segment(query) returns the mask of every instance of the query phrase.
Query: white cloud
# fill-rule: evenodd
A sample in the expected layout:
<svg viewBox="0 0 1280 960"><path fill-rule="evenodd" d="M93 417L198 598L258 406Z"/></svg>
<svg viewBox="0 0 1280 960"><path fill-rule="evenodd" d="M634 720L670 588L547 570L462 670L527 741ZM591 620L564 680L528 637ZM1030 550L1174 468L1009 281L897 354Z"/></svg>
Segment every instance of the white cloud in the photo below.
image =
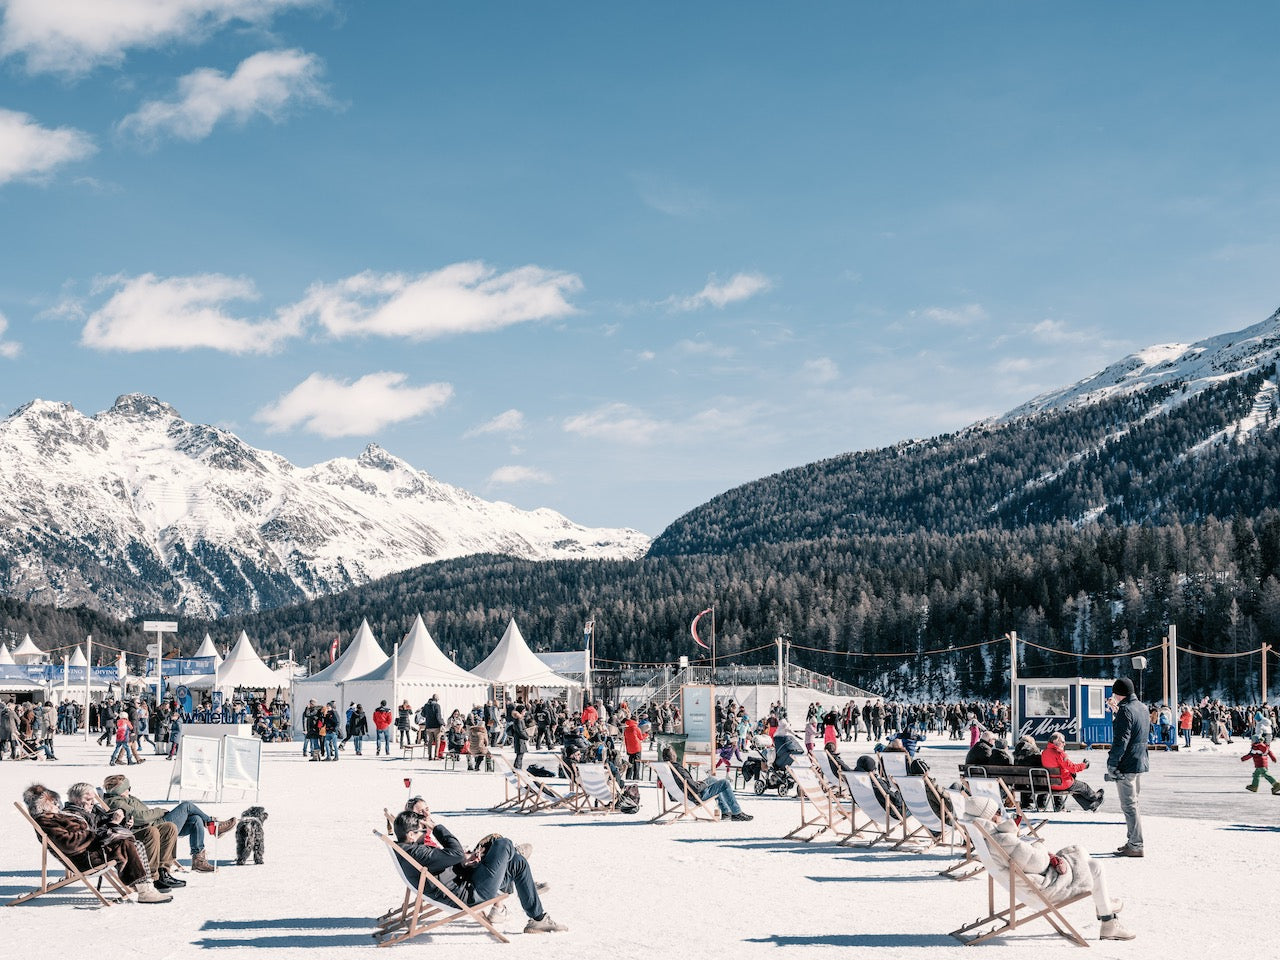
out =
<svg viewBox="0 0 1280 960"><path fill-rule="evenodd" d="M666 425L624 404L614 403L599 408L594 411L573 416L564 421L564 430L591 439L598 439L627 444L650 444Z"/></svg>
<svg viewBox="0 0 1280 960"><path fill-rule="evenodd" d="M258 115L278 122L291 104L328 101L319 79L323 64L316 56L294 49L259 52L242 61L230 76L209 68L194 71L178 80L178 94L175 99L149 101L120 122L119 129L144 139L167 134L189 141L204 140L223 119L242 126Z"/></svg>
<svg viewBox="0 0 1280 960"><path fill-rule="evenodd" d="M1087 331L1072 330L1065 322L1047 318L1034 325L1030 330L1033 337L1045 343L1052 344L1082 343L1094 340L1096 335Z"/></svg>
<svg viewBox="0 0 1280 960"><path fill-rule="evenodd" d="M829 356L807 361L803 366L802 372L805 380L814 384L824 384L829 383L839 378L839 367Z"/></svg>
<svg viewBox="0 0 1280 960"><path fill-rule="evenodd" d="M734 356L735 352L732 347L720 347L706 340L695 340L685 339L677 342L676 349L685 354L699 356L709 356L724 359Z"/></svg>
<svg viewBox="0 0 1280 960"><path fill-rule="evenodd" d="M653 361L656 357L655 351L649 350L643 350L636 355L638 360L645 362Z"/></svg>
<svg viewBox="0 0 1280 960"><path fill-rule="evenodd" d="M988 319L988 314L980 304L974 303L955 308L929 307L912 313L912 317L918 317L936 323L949 326L966 326Z"/></svg>
<svg viewBox="0 0 1280 960"><path fill-rule="evenodd" d="M721 437L751 428L759 413L759 405L731 399L725 401L725 409L714 406L678 421L656 419L626 404L614 403L603 405L595 410L568 418L563 423L563 430L586 438L633 446L648 446L657 441L676 444L699 442L708 437Z"/></svg>
<svg viewBox="0 0 1280 960"><path fill-rule="evenodd" d="M1010 357L998 361L993 368L996 373L1003 374L1016 374L1028 372L1036 368L1045 366L1045 360L1034 360L1023 357Z"/></svg>
<svg viewBox="0 0 1280 960"><path fill-rule="evenodd" d="M574 274L552 271L531 265L500 273L481 262L458 263L435 271L412 276L365 272L335 283L314 285L302 301L286 311L300 319L314 319L335 336L362 335L402 336L419 340L454 334L493 331L526 321L561 317L575 312L565 297L582 289L581 280Z"/></svg>
<svg viewBox="0 0 1280 960"><path fill-rule="evenodd" d="M128 49L154 47L174 42L197 42L223 26L236 21L264 25L277 13L292 8L321 5L326 0L6 0L0 30L0 57L23 55L30 73L57 73L73 76L83 75L99 64L120 64Z"/></svg>
<svg viewBox="0 0 1280 960"><path fill-rule="evenodd" d="M81 300L68 300L59 307L61 314L88 316L80 342L93 348L131 351L204 347L234 353L268 352L316 322L334 336L369 335L400 336L420 340L443 335L496 330L520 322L574 313L564 295L582 287L577 276L528 266L500 274L482 263L460 263L414 277L366 272L334 283L313 285L301 301L279 309L269 318L243 318L227 307L230 303L258 299L253 281L214 274L161 278L149 273L136 277L114 276L99 282L93 293L114 290L107 302L92 312Z"/></svg>
<svg viewBox="0 0 1280 960"><path fill-rule="evenodd" d="M722 308L731 303L743 301L770 289L772 284L768 277L758 273L737 273L724 283L718 282L714 276L710 277L704 288L694 295L682 298L676 297L668 301L678 308L684 310L694 310L709 306Z"/></svg>
<svg viewBox="0 0 1280 960"><path fill-rule="evenodd" d="M643 202L651 208L666 215L676 217L690 217L706 212L711 206L709 198L705 191L649 174L635 174L632 178Z"/></svg>
<svg viewBox="0 0 1280 960"><path fill-rule="evenodd" d="M510 465L500 467L491 473L487 480L489 485L524 485L533 483L546 484L554 482L553 477L543 471L533 468L521 466Z"/></svg>
<svg viewBox="0 0 1280 960"><path fill-rule="evenodd" d="M57 166L86 158L97 150L89 135L72 128L49 128L40 126L31 115L0 108L0 185L18 178L37 178L49 173Z"/></svg>
<svg viewBox="0 0 1280 960"><path fill-rule="evenodd" d="M300 332L291 319L246 320L229 315L223 308L228 302L257 300L255 285L247 279L211 274L161 279L150 273L132 278L117 276L100 281L97 290L112 289L116 290L104 305L89 315L81 336L81 344L98 349L132 352L148 350L208 348L233 353L267 352Z"/></svg>
<svg viewBox="0 0 1280 960"><path fill-rule="evenodd" d="M15 358L21 352L21 345L14 341L3 340L2 338L8 327L8 319L0 312L0 357L11 359Z"/></svg>
<svg viewBox="0 0 1280 960"><path fill-rule="evenodd" d="M452 399L453 387L446 383L435 383L420 387L405 386L406 374L386 371L369 374L353 382L330 378L318 373L313 374L274 403L258 411L254 418L265 423L274 432L300 427L326 438L369 435L386 427L436 410Z"/></svg>
<svg viewBox="0 0 1280 960"><path fill-rule="evenodd" d="M515 434L523 431L525 424L523 413L516 409L509 409L489 420L469 430L464 435L464 439L488 434Z"/></svg>

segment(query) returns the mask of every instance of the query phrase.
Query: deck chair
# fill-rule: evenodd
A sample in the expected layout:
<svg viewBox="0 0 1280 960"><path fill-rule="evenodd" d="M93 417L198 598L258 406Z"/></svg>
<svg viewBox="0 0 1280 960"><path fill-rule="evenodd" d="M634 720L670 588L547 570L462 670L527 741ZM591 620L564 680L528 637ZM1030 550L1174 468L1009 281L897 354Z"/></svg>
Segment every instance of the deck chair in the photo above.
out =
<svg viewBox="0 0 1280 960"><path fill-rule="evenodd" d="M890 751L882 751L879 755L882 770L891 781L895 781L899 778L908 776L908 765L910 761L909 755L904 752Z"/></svg>
<svg viewBox="0 0 1280 960"><path fill-rule="evenodd" d="M997 804L1005 816L1014 818L1022 828L1039 839L1043 839L1038 830L1047 823L1047 819L1034 820L1026 815L1016 796L1004 782L999 778L967 777L966 784L970 796L988 798Z"/></svg>
<svg viewBox="0 0 1280 960"><path fill-rule="evenodd" d="M576 767L578 792L576 796L580 798L574 805L575 812L605 813L620 812L616 806L621 796L621 791L607 764L580 764Z"/></svg>
<svg viewBox="0 0 1280 960"><path fill-rule="evenodd" d="M901 776L894 779L911 820L915 820L915 826L906 825L901 839L893 846L897 849L911 842L922 844L917 852L923 852L940 844L951 846L963 844L956 832L956 821L930 781L924 777ZM931 797L938 799L941 815L937 814L930 802Z"/></svg>
<svg viewBox="0 0 1280 960"><path fill-rule="evenodd" d="M816 770L797 762L790 767L789 771L795 781L800 804L800 825L785 835L783 839L798 839L804 842L810 842L824 832L832 831L839 835L844 833L842 826L850 821L851 815L832 794L825 789L823 782ZM808 836L797 836L808 828L816 828ZM812 816L806 816L806 808L812 808Z"/></svg>
<svg viewBox="0 0 1280 960"><path fill-rule="evenodd" d="M864 839L869 847L882 840L888 839L895 825L903 822L905 816L891 800L882 803L876 793L874 774L847 770L842 774L851 796L850 834L839 843L846 846L856 839ZM858 825L858 814L865 818L865 823Z"/></svg>
<svg viewBox="0 0 1280 960"><path fill-rule="evenodd" d="M379 947L392 946L457 920L465 919L478 923L492 936L502 943L510 942L484 916L485 911L505 900L508 894L503 893L480 904L468 905L427 870L423 869L386 835L375 829L373 833L387 846L396 875L405 889L403 902L378 918L373 936ZM408 880L401 865L403 860L417 869L419 879L416 884ZM434 888L429 896L427 888Z"/></svg>
<svg viewBox="0 0 1280 960"><path fill-rule="evenodd" d="M512 811L526 814L563 807L571 809L575 799L573 794L563 794L536 778L530 776L522 770L515 769L506 758L500 755L494 755L495 769L503 774L505 785L505 799L490 810L494 812Z"/></svg>
<svg viewBox="0 0 1280 960"><path fill-rule="evenodd" d="M719 808L714 800L702 800L689 797L668 762L650 761L649 765L658 781L658 791L661 809L657 815L650 819L649 823L672 823L683 820L692 820L715 821L720 819Z"/></svg>
<svg viewBox="0 0 1280 960"><path fill-rule="evenodd" d="M101 865L82 869L76 866L52 841L44 830L21 803L15 801L14 806L33 829L41 844L41 867L40 884L37 888L8 902L7 906L15 906L72 884L83 883L85 887L101 906L111 906L113 902L104 896L100 888L103 881L107 882L119 898L126 898L130 891L117 874L114 861L109 861ZM50 856L55 860L54 866L63 870L63 876L59 878L50 877Z"/></svg>
<svg viewBox="0 0 1280 960"><path fill-rule="evenodd" d="M977 876L983 872L985 868L977 858L967 832L957 826L955 835L963 842L965 852L961 860L939 873L956 880L966 880ZM956 825L961 825L970 822L965 812L967 795L959 790L947 789L943 792L950 802Z"/></svg>
<svg viewBox="0 0 1280 960"><path fill-rule="evenodd" d="M843 797L848 797L848 790L840 775L840 771L834 764L831 758L825 750L815 750L813 757L814 764L823 778L828 793Z"/></svg>
<svg viewBox="0 0 1280 960"><path fill-rule="evenodd" d="M1000 936L1041 917L1047 920L1057 933L1080 946L1089 947L1088 943L1060 912L1061 908L1090 896L1089 891L1052 903L1040 889L1007 855L1001 846L991 838L984 825L974 821L959 826L965 832L975 855L985 869L988 880L988 914L949 933L967 946L976 945L996 936ZM1008 906L998 910L995 888L998 883L1008 894ZM989 924L996 924L993 928L982 933L974 932ZM1020 916L1019 910L1029 911Z"/></svg>

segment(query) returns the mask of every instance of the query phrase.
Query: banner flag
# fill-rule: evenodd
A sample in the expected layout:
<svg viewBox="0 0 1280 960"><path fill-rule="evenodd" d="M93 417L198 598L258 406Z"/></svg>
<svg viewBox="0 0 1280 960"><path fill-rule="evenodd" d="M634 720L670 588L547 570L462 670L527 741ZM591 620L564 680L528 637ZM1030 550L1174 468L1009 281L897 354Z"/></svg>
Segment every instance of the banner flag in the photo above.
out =
<svg viewBox="0 0 1280 960"><path fill-rule="evenodd" d="M339 643L339 638L335 637L332 642L330 648L330 662L332 663L336 661L338 653Z"/></svg>
<svg viewBox="0 0 1280 960"><path fill-rule="evenodd" d="M697 630L698 623L702 616L712 612L712 608L707 608L696 615L691 624L690 631L693 640L699 645L705 649L710 649L708 645L701 640L698 635Z"/></svg>
<svg viewBox="0 0 1280 960"><path fill-rule="evenodd" d="M584 628L584 649L590 647L590 643L594 628L594 619L586 621Z"/></svg>

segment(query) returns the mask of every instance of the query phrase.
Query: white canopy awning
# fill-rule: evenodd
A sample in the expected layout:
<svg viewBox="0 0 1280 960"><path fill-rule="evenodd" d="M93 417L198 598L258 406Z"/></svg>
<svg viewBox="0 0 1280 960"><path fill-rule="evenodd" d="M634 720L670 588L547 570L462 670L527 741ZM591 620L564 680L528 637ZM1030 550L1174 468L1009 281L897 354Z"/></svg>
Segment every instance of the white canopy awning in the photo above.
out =
<svg viewBox="0 0 1280 960"><path fill-rule="evenodd" d="M398 685L487 687L489 681L463 669L441 651L418 615L400 647L396 659L389 658L382 665L366 674L352 679L347 683L390 683L394 677ZM398 674L392 667L398 662Z"/></svg>
<svg viewBox="0 0 1280 960"><path fill-rule="evenodd" d="M290 684L286 673L283 677L278 672L271 669L262 661L250 642L246 632L242 631L235 645L218 669L216 675L216 688L223 690L230 690L239 687L255 689L262 688L271 691L277 686Z"/></svg>
<svg viewBox="0 0 1280 960"><path fill-rule="evenodd" d="M390 658L382 649L369 627L367 620L363 620L356 633L346 648L333 663L314 674L296 681L298 685L317 683L335 684L361 677L387 664Z"/></svg>
<svg viewBox="0 0 1280 960"><path fill-rule="evenodd" d="M45 658L45 652L34 643L30 635L26 634L21 644L11 652L15 662L21 664L28 664Z"/></svg>
<svg viewBox="0 0 1280 960"><path fill-rule="evenodd" d="M0 665L13 665L15 662L9 648L0 642Z"/></svg>
<svg viewBox="0 0 1280 960"><path fill-rule="evenodd" d="M84 667L88 665L86 657L82 648L77 646L69 658L68 662L68 666L73 667Z"/></svg>
<svg viewBox="0 0 1280 960"><path fill-rule="evenodd" d="M472 673L485 678L492 684L504 686L520 686L578 688L582 684L552 672L529 648L513 617L503 636L491 654L473 669Z"/></svg>
<svg viewBox="0 0 1280 960"><path fill-rule="evenodd" d="M195 658L212 657L215 659L215 667L219 666L224 662L224 658L218 652L209 634L206 633L200 646L192 656Z"/></svg>

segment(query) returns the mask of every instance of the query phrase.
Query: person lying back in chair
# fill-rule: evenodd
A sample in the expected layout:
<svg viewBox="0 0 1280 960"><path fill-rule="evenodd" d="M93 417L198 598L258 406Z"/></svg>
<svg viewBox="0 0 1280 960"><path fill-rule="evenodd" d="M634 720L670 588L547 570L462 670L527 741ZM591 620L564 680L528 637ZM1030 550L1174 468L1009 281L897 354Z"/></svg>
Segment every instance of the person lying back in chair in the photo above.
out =
<svg viewBox="0 0 1280 960"><path fill-rule="evenodd" d="M1076 844L1051 854L1043 840L1019 836L1019 825L1011 819L1003 819L998 805L987 797L971 797L965 802L966 813L970 818L995 824L990 834L1008 856L1051 901L1058 901L1087 891L1092 894L1098 919L1102 921L1099 940L1131 940L1136 936L1121 925L1118 917L1124 902L1109 897L1104 866Z"/></svg>
<svg viewBox="0 0 1280 960"><path fill-rule="evenodd" d="M428 808L425 815L409 810L403 811L396 816L393 827L397 844L415 863L401 860L401 867L408 881L415 885L420 881L420 869L425 869L466 904L482 903L497 896L500 891L516 893L528 918L524 933L565 932L567 928L551 919L542 906L538 889L527 860L509 839L495 834L485 838L471 851L464 850L460 842L446 827L433 821ZM498 904L489 910L485 918L492 923L500 919L506 912L504 905ZM423 893L439 901L442 896L434 886L427 884ZM419 797L414 807L427 808Z"/></svg>
<svg viewBox="0 0 1280 960"><path fill-rule="evenodd" d="M753 819L752 815L743 812L738 804L730 782L726 779L711 777L704 781L694 778L688 770L677 761L674 749L669 746L664 748L661 755L664 762L668 763L674 775L680 782L686 796L690 798L704 801L715 798L722 818L737 821L749 821Z"/></svg>

